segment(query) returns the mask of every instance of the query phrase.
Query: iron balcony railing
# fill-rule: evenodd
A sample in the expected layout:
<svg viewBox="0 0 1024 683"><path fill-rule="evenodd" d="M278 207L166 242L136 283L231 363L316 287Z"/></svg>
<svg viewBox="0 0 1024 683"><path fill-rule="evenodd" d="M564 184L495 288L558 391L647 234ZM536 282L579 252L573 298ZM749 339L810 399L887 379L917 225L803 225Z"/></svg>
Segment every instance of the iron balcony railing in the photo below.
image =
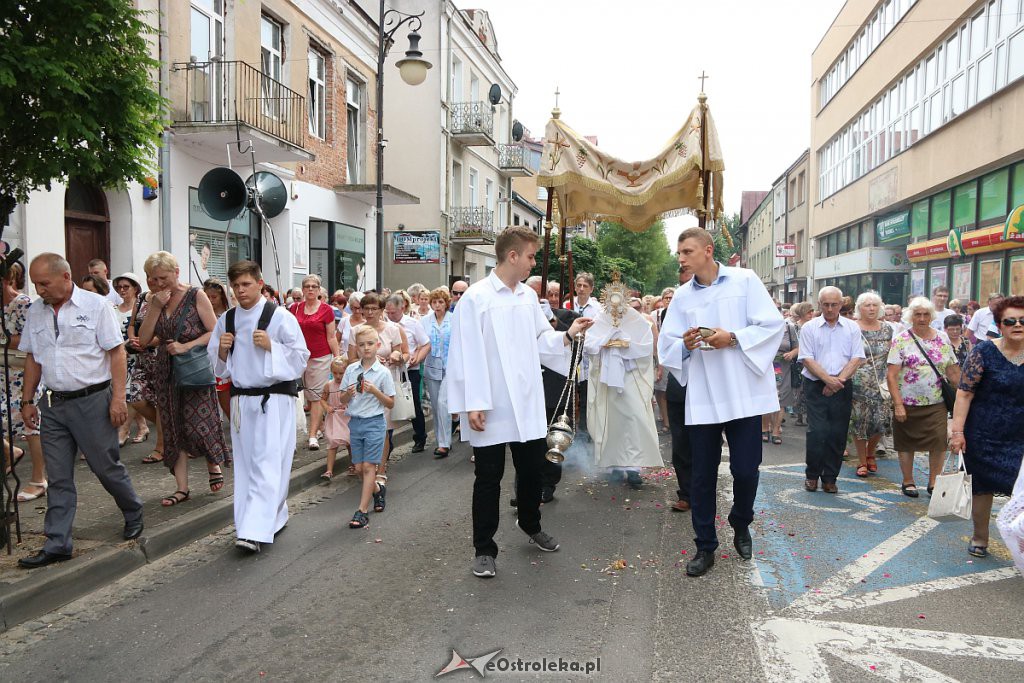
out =
<svg viewBox="0 0 1024 683"><path fill-rule="evenodd" d="M300 147L304 145L306 125L305 98L279 81L264 74L258 69L243 61L216 61L175 63L173 67L176 78L184 78L185 107L183 112L179 106L175 111L176 123L243 123Z"/></svg>
<svg viewBox="0 0 1024 683"><path fill-rule="evenodd" d="M531 168L530 157L526 152L524 145L517 143L512 144L501 144L497 145L498 150L499 166L500 169L527 169L535 172L539 169Z"/></svg>
<svg viewBox="0 0 1024 683"><path fill-rule="evenodd" d="M473 206L469 207L455 207L451 209L450 218L450 238L459 240L476 239L489 242L494 240L496 236L494 224L494 211L490 210L485 207Z"/></svg>
<svg viewBox="0 0 1024 683"><path fill-rule="evenodd" d="M481 101L453 103L450 115L451 118L450 129L453 135L470 134L481 134L493 137L494 119L493 107L489 102Z"/></svg>

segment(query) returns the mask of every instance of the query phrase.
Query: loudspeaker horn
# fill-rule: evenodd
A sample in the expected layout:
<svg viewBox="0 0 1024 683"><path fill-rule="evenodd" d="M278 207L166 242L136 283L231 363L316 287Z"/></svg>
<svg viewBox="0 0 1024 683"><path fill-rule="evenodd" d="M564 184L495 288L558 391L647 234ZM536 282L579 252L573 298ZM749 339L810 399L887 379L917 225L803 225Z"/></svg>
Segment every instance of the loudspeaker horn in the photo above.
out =
<svg viewBox="0 0 1024 683"><path fill-rule="evenodd" d="M287 205L288 197L287 188L279 177L272 173L263 171L258 171L248 178L245 184L251 195L250 204L258 201L266 218L273 218L281 214Z"/></svg>
<svg viewBox="0 0 1024 683"><path fill-rule="evenodd" d="M223 167L218 167L207 172L201 180L198 189L198 197L201 208L212 218L219 221L227 221L236 217L248 203L249 191L239 175L229 168Z"/></svg>

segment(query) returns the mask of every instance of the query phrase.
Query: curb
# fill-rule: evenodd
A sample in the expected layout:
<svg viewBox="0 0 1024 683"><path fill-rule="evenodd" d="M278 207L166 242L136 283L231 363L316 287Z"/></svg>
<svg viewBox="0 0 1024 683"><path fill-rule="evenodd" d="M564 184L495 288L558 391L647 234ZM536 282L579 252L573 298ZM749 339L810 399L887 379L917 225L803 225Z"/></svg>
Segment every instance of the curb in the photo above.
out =
<svg viewBox="0 0 1024 683"><path fill-rule="evenodd" d="M134 543L125 542L116 546L99 549L83 557L58 566L36 571L41 573L38 580L29 579L18 583L8 592L0 595L0 633L28 620L44 615L115 581L198 539L233 523L233 496L160 525ZM292 472L289 481L289 499L319 483L325 458L318 459ZM394 432L394 448L412 441L412 425L404 425ZM350 455L337 457L336 467L347 467L350 463Z"/></svg>

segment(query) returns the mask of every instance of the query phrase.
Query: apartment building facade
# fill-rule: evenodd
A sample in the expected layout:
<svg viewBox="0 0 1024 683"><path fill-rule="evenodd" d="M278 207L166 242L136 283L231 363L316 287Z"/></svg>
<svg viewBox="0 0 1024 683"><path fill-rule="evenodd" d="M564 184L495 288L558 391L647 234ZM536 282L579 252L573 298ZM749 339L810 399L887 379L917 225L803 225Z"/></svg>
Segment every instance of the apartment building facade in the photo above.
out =
<svg viewBox="0 0 1024 683"><path fill-rule="evenodd" d="M815 285L836 284L851 294L876 289L886 301L904 301L909 296L929 293L938 285L948 286L954 298L983 300L990 291L1024 292L1024 244L1019 233L1006 227L1008 217L1024 200L1024 134L1017 122L1024 107L1024 88L1019 87L1024 71L1024 7L1019 0L850 0L845 5L813 54L812 117L810 176L815 181L811 219L816 258L814 270Z"/></svg>
<svg viewBox="0 0 1024 683"><path fill-rule="evenodd" d="M764 285L774 294L772 289L774 278L775 257L774 246L775 238L773 217L775 196L773 192L767 192L762 200L754 210L747 222L746 246L747 252L747 261L745 265L756 272Z"/></svg>
<svg viewBox="0 0 1024 683"><path fill-rule="evenodd" d="M777 247L773 281L774 285L773 294L778 301L793 303L806 300L809 291L814 285L809 283L810 261L807 250L809 206L807 189L809 150L805 150L798 158L773 184L773 211L775 243Z"/></svg>

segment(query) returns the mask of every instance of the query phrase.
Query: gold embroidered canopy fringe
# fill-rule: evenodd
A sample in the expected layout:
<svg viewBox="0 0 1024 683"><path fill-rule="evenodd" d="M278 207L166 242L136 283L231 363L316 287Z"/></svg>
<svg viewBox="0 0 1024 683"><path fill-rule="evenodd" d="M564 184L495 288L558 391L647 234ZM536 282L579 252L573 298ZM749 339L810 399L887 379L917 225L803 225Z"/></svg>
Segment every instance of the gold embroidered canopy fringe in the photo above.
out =
<svg viewBox="0 0 1024 683"><path fill-rule="evenodd" d="M707 211L712 218L722 211L722 191L724 164L718 133L703 96L682 127L655 158L646 161L630 162L617 159L605 153L562 121L557 115L547 123L540 170L537 177L538 186L550 188L555 196L562 225L572 225L588 220L608 220L618 222L634 232L644 231L665 212L681 209ZM706 129L706 153L702 146L702 122Z"/></svg>

